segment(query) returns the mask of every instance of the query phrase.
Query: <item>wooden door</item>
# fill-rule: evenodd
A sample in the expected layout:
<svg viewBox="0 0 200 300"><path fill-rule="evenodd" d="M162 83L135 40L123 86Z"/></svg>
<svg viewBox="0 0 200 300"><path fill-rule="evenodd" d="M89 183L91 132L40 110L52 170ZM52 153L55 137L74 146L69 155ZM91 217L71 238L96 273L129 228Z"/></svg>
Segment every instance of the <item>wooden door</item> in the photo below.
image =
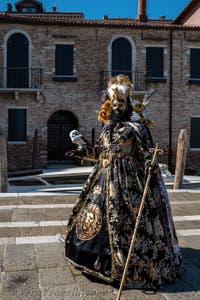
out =
<svg viewBox="0 0 200 300"><path fill-rule="evenodd" d="M78 121L74 115L70 112L66 111L59 111L55 113L54 113L48 122L48 160L52 163L60 163L66 161L65 153L75 148L74 144L71 141L69 134L71 130L79 128L78 127Z"/></svg>

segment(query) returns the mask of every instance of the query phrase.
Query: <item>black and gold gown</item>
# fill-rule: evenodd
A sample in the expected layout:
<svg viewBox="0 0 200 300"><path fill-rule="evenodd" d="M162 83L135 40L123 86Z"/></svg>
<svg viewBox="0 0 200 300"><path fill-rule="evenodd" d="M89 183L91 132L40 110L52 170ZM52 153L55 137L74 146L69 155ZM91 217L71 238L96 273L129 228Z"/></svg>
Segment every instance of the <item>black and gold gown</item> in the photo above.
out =
<svg viewBox="0 0 200 300"><path fill-rule="evenodd" d="M72 212L67 228L65 243L66 258L74 264L82 268L85 272L109 282L120 282L122 275L142 196L146 178L146 173L152 154L148 151L152 144L151 136L147 127L136 123L123 121L112 123L105 126L99 139L98 144L99 159L84 187ZM127 275L127 283L146 285L150 287L157 287L166 282L173 282L183 269L181 261L181 256L166 190L160 172L156 175L153 173L137 235L137 239L133 250Z"/></svg>

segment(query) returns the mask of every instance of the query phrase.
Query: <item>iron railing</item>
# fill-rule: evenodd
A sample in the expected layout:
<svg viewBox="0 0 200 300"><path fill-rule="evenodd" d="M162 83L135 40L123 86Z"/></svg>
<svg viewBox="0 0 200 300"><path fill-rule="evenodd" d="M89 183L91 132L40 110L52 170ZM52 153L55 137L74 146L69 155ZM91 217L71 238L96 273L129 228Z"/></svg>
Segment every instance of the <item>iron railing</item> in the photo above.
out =
<svg viewBox="0 0 200 300"><path fill-rule="evenodd" d="M3 67L5 68L0 68L0 88L11 89L15 88L20 89L40 89L42 84L42 69L38 68L34 68L8 67Z"/></svg>
<svg viewBox="0 0 200 300"><path fill-rule="evenodd" d="M144 91L148 89L148 80L150 77L150 73L146 72L139 71L135 71L117 70L114 70L110 71L101 71L100 74L100 90L105 90L107 87L108 82L112 76L118 75L119 74L123 74L128 76L133 85L133 90L138 91Z"/></svg>

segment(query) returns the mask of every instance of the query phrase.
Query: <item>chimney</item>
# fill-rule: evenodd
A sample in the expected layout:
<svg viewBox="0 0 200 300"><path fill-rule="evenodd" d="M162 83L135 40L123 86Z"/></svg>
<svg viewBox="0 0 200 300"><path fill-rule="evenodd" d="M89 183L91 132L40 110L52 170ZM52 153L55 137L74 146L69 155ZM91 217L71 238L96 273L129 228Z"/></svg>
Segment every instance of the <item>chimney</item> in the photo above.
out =
<svg viewBox="0 0 200 300"><path fill-rule="evenodd" d="M108 15L103 15L102 19L104 20L108 20Z"/></svg>
<svg viewBox="0 0 200 300"><path fill-rule="evenodd" d="M7 4L7 12L12 12L12 4L8 3Z"/></svg>
<svg viewBox="0 0 200 300"><path fill-rule="evenodd" d="M160 15L159 20L165 20L165 16L161 16Z"/></svg>
<svg viewBox="0 0 200 300"><path fill-rule="evenodd" d="M53 6L52 9L53 12L56 12L56 6Z"/></svg>
<svg viewBox="0 0 200 300"><path fill-rule="evenodd" d="M146 8L146 0L138 0L138 17L136 17L140 20L138 21L145 22L147 21Z"/></svg>

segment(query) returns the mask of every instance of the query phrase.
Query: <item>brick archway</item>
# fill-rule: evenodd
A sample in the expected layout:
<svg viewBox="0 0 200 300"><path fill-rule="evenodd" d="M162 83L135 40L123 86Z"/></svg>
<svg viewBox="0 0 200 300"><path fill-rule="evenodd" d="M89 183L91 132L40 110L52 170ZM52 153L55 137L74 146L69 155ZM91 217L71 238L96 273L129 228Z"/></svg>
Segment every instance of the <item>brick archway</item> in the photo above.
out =
<svg viewBox="0 0 200 300"><path fill-rule="evenodd" d="M66 161L65 152L72 150L74 147L69 136L70 131L74 129L78 129L78 121L74 114L73 113L69 111L60 110L56 112L49 118L48 123L48 137L47 141L48 161L50 163L61 163Z"/></svg>

